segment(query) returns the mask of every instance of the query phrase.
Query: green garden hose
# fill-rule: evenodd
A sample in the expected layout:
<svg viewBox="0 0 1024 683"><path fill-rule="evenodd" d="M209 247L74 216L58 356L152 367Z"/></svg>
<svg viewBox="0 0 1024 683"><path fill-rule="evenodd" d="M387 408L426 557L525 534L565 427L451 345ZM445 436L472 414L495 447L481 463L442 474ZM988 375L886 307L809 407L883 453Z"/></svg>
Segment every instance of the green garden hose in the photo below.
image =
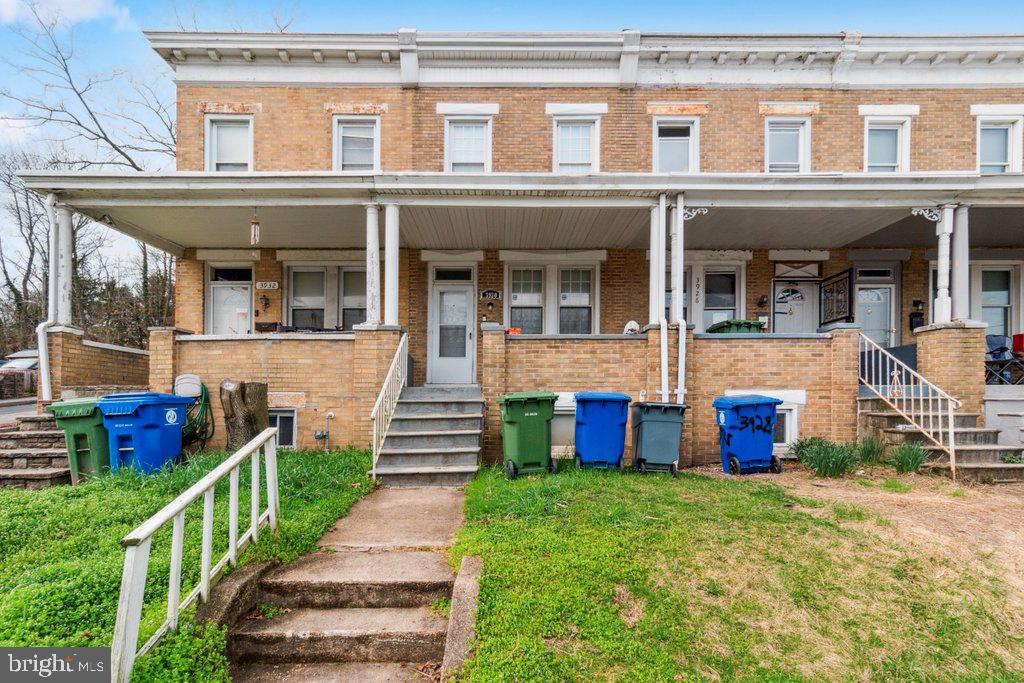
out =
<svg viewBox="0 0 1024 683"><path fill-rule="evenodd" d="M206 385L202 383L200 396L188 407L186 418L186 422L182 432L183 444L189 444L199 441L199 450L205 449L207 442L214 436L214 424L208 391Z"/></svg>

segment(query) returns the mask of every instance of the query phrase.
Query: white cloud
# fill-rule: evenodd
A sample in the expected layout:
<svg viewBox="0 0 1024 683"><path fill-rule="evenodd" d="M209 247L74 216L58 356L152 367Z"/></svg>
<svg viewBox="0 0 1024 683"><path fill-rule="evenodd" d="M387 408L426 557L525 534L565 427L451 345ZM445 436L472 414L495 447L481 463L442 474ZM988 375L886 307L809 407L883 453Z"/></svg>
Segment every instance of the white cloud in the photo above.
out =
<svg viewBox="0 0 1024 683"><path fill-rule="evenodd" d="M0 113L0 144L16 144L24 142L33 136L34 131L34 127L26 121L6 117Z"/></svg>
<svg viewBox="0 0 1024 683"><path fill-rule="evenodd" d="M34 0L30 3L25 0L0 0L0 23L13 24L27 21L31 16L29 7L34 6L43 18L50 19L59 19L62 24L71 25L84 21L106 18L114 20L119 28L128 28L131 24L128 8L120 5L113 0Z"/></svg>

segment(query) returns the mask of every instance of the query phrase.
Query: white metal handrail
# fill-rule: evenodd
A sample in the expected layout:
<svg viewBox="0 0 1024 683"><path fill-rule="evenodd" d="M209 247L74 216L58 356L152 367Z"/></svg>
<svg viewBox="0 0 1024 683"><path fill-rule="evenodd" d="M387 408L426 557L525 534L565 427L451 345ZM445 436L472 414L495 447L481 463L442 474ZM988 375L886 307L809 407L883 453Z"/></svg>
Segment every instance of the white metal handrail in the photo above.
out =
<svg viewBox="0 0 1024 683"><path fill-rule="evenodd" d="M179 613L199 599L207 602L211 588L228 565L235 566L238 556L249 544L257 542L260 529L268 525L276 534L280 519L280 506L275 438L278 428L267 428L179 496L121 540L126 552L112 645L112 680L121 683L129 681L135 658L146 653L169 631L177 627ZM169 523L173 523L172 533L166 619L149 640L136 653L152 537ZM186 509L202 496L203 512L200 582L180 601ZM229 540L227 553L214 565L212 560L215 485L225 477L229 477ZM239 469L246 460L251 460L251 496L249 529L239 539ZM264 456L267 491L267 510L260 512L260 453Z"/></svg>
<svg viewBox="0 0 1024 683"><path fill-rule="evenodd" d="M370 415L370 419L372 423L372 461L371 478L376 479L376 468L380 452L382 448L402 390L407 383L408 353L408 334L403 333L387 373L382 384L382 387Z"/></svg>
<svg viewBox="0 0 1024 683"><path fill-rule="evenodd" d="M962 406L961 402L921 375L861 332L859 342L859 381L901 416L948 456L952 478L956 480L955 412Z"/></svg>

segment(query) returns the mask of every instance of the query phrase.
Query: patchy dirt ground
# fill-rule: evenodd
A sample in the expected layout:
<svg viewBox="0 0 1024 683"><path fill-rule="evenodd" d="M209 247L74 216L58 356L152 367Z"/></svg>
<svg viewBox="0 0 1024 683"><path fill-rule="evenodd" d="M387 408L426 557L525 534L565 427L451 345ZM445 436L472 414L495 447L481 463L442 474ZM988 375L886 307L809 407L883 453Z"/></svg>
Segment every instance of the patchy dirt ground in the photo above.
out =
<svg viewBox="0 0 1024 683"><path fill-rule="evenodd" d="M770 481L801 497L857 506L894 523L890 529L900 540L914 543L931 552L938 552L961 561L980 561L999 573L1010 587L1016 590L1018 600L1024 601L1024 484L960 486L939 477L924 475L897 475L891 470L879 468L861 470L857 474L838 480L817 478L800 465L786 463L782 475L752 474L745 477ZM719 468L706 467L698 470L709 476L725 476ZM885 529L875 526L883 534Z"/></svg>

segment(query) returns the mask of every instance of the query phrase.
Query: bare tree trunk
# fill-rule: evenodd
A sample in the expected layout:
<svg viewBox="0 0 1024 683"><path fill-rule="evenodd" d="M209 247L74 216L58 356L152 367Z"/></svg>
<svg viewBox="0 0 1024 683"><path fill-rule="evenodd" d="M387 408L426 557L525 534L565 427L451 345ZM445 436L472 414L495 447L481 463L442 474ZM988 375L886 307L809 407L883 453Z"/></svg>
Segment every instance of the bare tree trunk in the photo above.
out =
<svg viewBox="0 0 1024 683"><path fill-rule="evenodd" d="M232 380L224 380L220 386L220 397L224 414L227 437L227 450L233 452L242 447L269 426L268 403L268 384L259 382L243 382Z"/></svg>

